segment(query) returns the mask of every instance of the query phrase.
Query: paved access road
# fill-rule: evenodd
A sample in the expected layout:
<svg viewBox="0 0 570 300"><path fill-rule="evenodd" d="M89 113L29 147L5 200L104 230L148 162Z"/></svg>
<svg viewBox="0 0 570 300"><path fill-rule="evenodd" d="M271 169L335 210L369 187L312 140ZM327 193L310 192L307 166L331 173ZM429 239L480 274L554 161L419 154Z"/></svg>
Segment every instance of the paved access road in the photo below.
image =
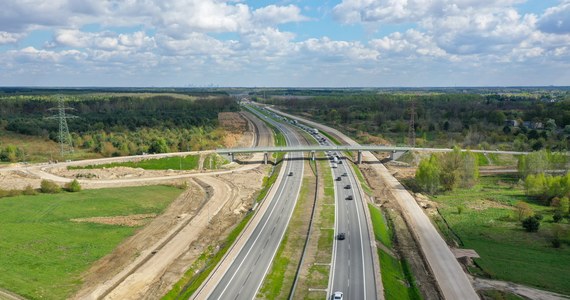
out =
<svg viewBox="0 0 570 300"><path fill-rule="evenodd" d="M376 291L375 273L371 241L370 239L367 218L364 212L363 201L357 181L351 169L350 163L342 157L336 167L331 169L335 187L336 216L335 225L335 239L333 249L333 263L329 280L329 296L336 291L343 292L345 299L381 299L384 295L377 296ZM345 234L345 240L337 239L340 232ZM331 156L341 156L339 152L332 152Z"/></svg>
<svg viewBox="0 0 570 300"><path fill-rule="evenodd" d="M376 157L369 152L363 152L363 158L365 161L376 162L372 165L377 173L386 184L398 202L402 210L403 214L411 229L417 238L421 248L439 286L445 299L461 299L470 300L479 298L474 289L467 276L449 248L429 219L416 202L413 197L390 173L383 165L378 163ZM305 119L284 113L277 112L290 118L296 119L310 125L338 136L350 145L359 145L356 142L337 130Z"/></svg>
<svg viewBox="0 0 570 300"><path fill-rule="evenodd" d="M300 153L289 154L283 181L279 182L275 198L269 199L271 202L264 215L243 247L226 272L211 293L199 296L210 299L254 299L269 268L287 227L299 194L304 168L304 162ZM293 130L282 124L266 119L282 131L289 145L300 145L300 139Z"/></svg>

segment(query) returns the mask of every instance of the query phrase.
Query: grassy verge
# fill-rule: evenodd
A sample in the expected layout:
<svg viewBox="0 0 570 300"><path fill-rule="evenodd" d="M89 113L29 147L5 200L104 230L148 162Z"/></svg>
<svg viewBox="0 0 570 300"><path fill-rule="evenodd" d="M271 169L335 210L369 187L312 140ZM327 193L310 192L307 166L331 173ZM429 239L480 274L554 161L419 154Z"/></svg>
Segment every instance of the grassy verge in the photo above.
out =
<svg viewBox="0 0 570 300"><path fill-rule="evenodd" d="M570 286L566 278L570 278L570 235L562 236L563 245L559 248L553 248L551 242L554 230L558 228L567 233L570 231L570 225L567 218L558 224L552 223L553 208L544 206L526 196L523 188L518 185L518 178L511 176L485 176L480 179L480 184L470 189L459 189L451 194L441 195L433 198L438 204L440 212L447 222L463 243L463 247L473 249L482 257L475 260L484 275L496 279L510 281L570 295ZM534 211L545 216L537 233L529 233L523 230L519 221L515 216L514 204L520 201L527 202ZM463 207L460 214L457 207ZM441 229L446 224L439 224Z"/></svg>
<svg viewBox="0 0 570 300"><path fill-rule="evenodd" d="M294 282L297 268L301 258L304 244L309 224L310 210L313 202L315 181L313 177L304 176L298 202L297 203L286 232L274 259L271 267L256 298L269 299L288 299L292 286Z"/></svg>
<svg viewBox="0 0 570 300"><path fill-rule="evenodd" d="M382 244L389 248L392 248L392 233L387 224L383 215L381 211L372 204L369 203L368 205L374 232L375 234L376 240L380 241Z"/></svg>
<svg viewBox="0 0 570 300"><path fill-rule="evenodd" d="M44 194L32 196L19 196L0 200L0 286L26 297L34 299L66 299L81 286L80 274L87 270L92 263L110 252L123 240L134 233L138 227L73 222L71 219L110 216L124 216L138 214L160 213L181 193L180 189L163 186L150 186L146 187L86 190L79 193Z"/></svg>
<svg viewBox="0 0 570 300"><path fill-rule="evenodd" d="M373 193L372 189L371 189L362 173L358 167L357 165L351 164L354 171L357 176L358 179L364 192L368 195L372 195Z"/></svg>
<svg viewBox="0 0 570 300"><path fill-rule="evenodd" d="M393 251L393 246L392 241L393 233L382 213L380 209L369 203L368 206L376 239L384 245L386 249L378 248L378 253L380 261L382 282L384 287L385 299L421 299L421 295L409 266L407 262L403 259L399 259L387 251Z"/></svg>
<svg viewBox="0 0 570 300"><path fill-rule="evenodd" d="M182 157L169 157L157 159L146 159L138 161L122 162L113 163L96 165L80 166L69 166L68 169L98 169L118 167L122 167L141 168L147 170L166 170L170 169L175 170L193 170L198 167L199 159L199 155L189 155Z"/></svg>
<svg viewBox="0 0 570 300"><path fill-rule="evenodd" d="M324 131L318 131L321 133L329 139L333 144L339 145L343 144L340 141L328 133Z"/></svg>
<svg viewBox="0 0 570 300"><path fill-rule="evenodd" d="M331 171L327 161L319 160L319 175L323 183L323 195L319 198L318 205L318 213L316 217L314 225L318 233L317 240L317 247L314 254L315 262L309 269L305 284L308 288L327 289L330 270L330 264L332 257L332 253L334 238L335 202L334 195L334 183L331 176ZM323 299L323 292L313 292L306 295L304 299Z"/></svg>

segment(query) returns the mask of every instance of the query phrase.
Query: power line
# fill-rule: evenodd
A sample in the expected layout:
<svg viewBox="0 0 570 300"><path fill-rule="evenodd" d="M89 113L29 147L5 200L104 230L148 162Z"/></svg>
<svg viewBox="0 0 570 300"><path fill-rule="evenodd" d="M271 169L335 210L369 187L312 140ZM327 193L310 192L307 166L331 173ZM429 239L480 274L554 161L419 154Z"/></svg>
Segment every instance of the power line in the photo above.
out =
<svg viewBox="0 0 570 300"><path fill-rule="evenodd" d="M58 107L48 109L51 111L57 111L57 114L47 118L50 119L59 119L59 136L58 136L60 147L61 155L63 158L65 154L72 153L74 152L71 136L69 131L67 123L67 119L78 118L72 115L66 114L66 110L73 110L73 108L65 107L65 101L64 96L58 95Z"/></svg>

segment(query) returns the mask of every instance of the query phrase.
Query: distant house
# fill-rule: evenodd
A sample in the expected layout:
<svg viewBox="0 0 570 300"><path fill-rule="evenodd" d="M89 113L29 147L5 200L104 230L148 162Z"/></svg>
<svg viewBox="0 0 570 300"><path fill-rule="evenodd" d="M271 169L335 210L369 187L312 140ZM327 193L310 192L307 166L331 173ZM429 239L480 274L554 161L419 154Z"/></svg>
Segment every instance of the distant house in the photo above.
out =
<svg viewBox="0 0 570 300"><path fill-rule="evenodd" d="M506 120L505 122L505 126L510 126L512 127L519 126L519 122L517 120L511 119L513 120Z"/></svg>

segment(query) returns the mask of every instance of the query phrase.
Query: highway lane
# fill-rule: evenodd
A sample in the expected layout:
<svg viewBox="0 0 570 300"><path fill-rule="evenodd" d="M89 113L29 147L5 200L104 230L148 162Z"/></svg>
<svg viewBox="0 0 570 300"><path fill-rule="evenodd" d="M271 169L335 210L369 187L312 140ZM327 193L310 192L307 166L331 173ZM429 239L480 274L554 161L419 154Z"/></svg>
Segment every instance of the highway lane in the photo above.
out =
<svg viewBox="0 0 570 300"><path fill-rule="evenodd" d="M336 205L335 212L336 217L335 224L335 241L333 247L333 263L329 283L329 296L336 291L343 292L345 299L376 299L383 298L383 294L379 297L376 293L374 265L371 241L368 231L368 224L364 213L363 200L355 177L347 160L342 156L336 168L332 168L332 174L335 186L335 201ZM345 233L345 240L338 240L338 233ZM333 151L333 155L343 155ZM348 199L350 195L352 200Z"/></svg>
<svg viewBox="0 0 570 300"><path fill-rule="evenodd" d="M269 268L287 227L299 194L304 168L304 164L301 153L293 153L288 156L284 178L279 184L275 198L271 200L270 205L259 223L224 275L211 293L207 295L207 299L253 299L257 293ZM283 132L288 144L293 145L300 145L300 139L296 133L288 126L266 119ZM288 175L292 172L292 176Z"/></svg>
<svg viewBox="0 0 570 300"><path fill-rule="evenodd" d="M419 243L428 263L445 299L479 299L479 298L467 276L449 248L429 219L416 202L413 197L390 173L383 164L375 163L371 165L375 171L387 185L397 201L402 210L403 215L411 228ZM284 113L277 111L279 114L296 119L304 123L337 136L350 145L358 146L358 143L337 130L306 119ZM363 152L363 157L364 161L378 162L377 158L370 152Z"/></svg>

